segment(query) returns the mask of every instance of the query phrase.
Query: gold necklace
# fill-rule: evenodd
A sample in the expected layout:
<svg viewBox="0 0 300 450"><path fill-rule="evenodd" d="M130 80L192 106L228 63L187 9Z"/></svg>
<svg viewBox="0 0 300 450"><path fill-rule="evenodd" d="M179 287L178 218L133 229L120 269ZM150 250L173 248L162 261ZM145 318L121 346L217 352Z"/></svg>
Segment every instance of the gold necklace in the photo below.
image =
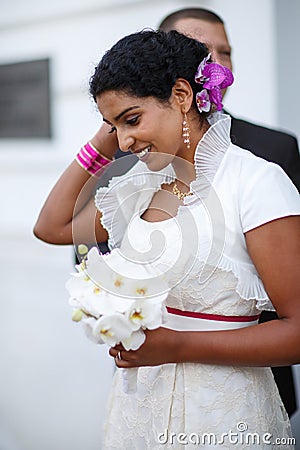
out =
<svg viewBox="0 0 300 450"><path fill-rule="evenodd" d="M175 183L172 190L173 194L177 196L179 200L183 200L186 197L192 195L192 193L190 192L186 192L188 193L180 191L176 183L175 181Z"/></svg>

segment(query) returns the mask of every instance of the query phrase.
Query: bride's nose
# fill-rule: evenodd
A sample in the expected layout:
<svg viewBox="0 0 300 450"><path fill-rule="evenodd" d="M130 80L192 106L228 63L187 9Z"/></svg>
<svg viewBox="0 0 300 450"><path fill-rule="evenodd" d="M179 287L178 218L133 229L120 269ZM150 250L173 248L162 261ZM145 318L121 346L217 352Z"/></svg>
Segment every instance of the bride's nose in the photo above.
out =
<svg viewBox="0 0 300 450"><path fill-rule="evenodd" d="M132 135L132 134L127 131L121 131L117 133L117 134L119 145L121 151L126 152L130 151L135 141L135 140Z"/></svg>

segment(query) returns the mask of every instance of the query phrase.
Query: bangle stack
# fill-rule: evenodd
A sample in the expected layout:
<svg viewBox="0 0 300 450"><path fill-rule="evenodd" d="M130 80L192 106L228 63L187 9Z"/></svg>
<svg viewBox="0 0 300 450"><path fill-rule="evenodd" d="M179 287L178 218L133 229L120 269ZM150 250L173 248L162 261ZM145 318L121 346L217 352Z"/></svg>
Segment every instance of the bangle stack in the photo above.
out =
<svg viewBox="0 0 300 450"><path fill-rule="evenodd" d="M87 171L90 175L94 175L101 169L112 161L103 155L95 148L91 142L88 142L81 148L75 159L82 168Z"/></svg>

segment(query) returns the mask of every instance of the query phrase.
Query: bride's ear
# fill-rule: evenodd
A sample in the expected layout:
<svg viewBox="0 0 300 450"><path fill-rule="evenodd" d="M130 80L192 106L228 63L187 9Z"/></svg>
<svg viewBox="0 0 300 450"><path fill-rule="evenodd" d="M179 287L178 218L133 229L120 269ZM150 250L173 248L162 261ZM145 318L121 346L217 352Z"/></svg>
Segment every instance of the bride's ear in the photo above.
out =
<svg viewBox="0 0 300 450"><path fill-rule="evenodd" d="M193 91L188 81L183 78L178 78L175 83L172 89L172 94L174 99L181 108L181 109L183 113L187 113L190 109L193 101Z"/></svg>

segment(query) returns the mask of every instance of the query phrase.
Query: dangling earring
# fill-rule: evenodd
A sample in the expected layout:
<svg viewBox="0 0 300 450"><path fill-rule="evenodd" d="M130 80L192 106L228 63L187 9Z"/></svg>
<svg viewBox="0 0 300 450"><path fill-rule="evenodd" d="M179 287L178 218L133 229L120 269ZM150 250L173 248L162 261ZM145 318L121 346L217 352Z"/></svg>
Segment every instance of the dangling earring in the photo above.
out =
<svg viewBox="0 0 300 450"><path fill-rule="evenodd" d="M190 149L190 131L189 126L187 121L187 117L186 113L184 113L184 117L182 125L182 134L184 142L185 143L188 150Z"/></svg>

